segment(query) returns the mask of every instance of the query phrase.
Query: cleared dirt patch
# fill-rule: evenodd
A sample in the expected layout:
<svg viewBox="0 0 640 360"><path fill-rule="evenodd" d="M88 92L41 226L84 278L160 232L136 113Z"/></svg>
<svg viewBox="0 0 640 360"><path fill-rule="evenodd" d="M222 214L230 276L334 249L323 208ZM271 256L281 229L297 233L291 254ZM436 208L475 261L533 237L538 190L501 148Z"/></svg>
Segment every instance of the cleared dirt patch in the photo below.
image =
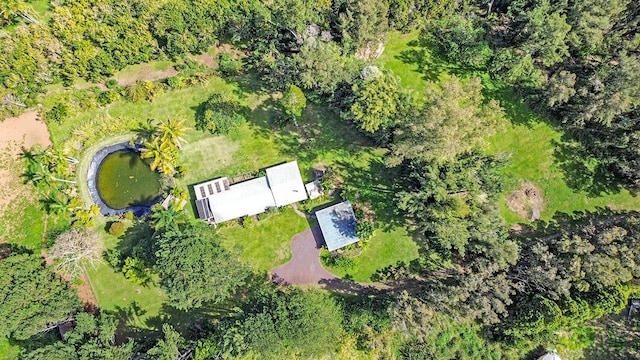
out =
<svg viewBox="0 0 640 360"><path fill-rule="evenodd" d="M544 203L542 190L533 183L528 182L522 184L521 188L510 194L506 199L509 209L513 211L525 220L534 221L540 218Z"/></svg>
<svg viewBox="0 0 640 360"><path fill-rule="evenodd" d="M116 74L114 77L120 86L127 86L136 82L139 80L143 80L154 81L163 79L177 75L178 71L174 68L170 67L164 70L156 70L146 64L138 65L139 67L135 73L130 75L128 74Z"/></svg>
<svg viewBox="0 0 640 360"><path fill-rule="evenodd" d="M21 177L23 169L22 162L19 157L23 149L28 149L34 145L39 144L46 148L51 145L50 136L46 124L42 121L36 111L31 111L16 117L8 118L0 123L0 218L4 215L4 211L19 198L29 198L33 190L30 186L23 184Z"/></svg>

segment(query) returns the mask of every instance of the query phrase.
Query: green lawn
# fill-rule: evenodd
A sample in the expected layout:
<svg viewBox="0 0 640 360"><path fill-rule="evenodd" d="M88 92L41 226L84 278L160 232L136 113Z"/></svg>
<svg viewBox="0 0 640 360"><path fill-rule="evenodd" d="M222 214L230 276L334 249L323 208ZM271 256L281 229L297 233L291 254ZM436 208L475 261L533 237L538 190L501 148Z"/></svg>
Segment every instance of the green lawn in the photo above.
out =
<svg viewBox="0 0 640 360"><path fill-rule="evenodd" d="M240 258L252 265L258 271L266 272L288 261L291 257L291 250L290 243L293 236L309 228L307 220L297 215L291 207L286 207L281 213L272 215L266 219L255 222L251 228L244 228L239 225L224 225L218 232L222 239L222 245L229 250L238 254Z"/></svg>
<svg viewBox="0 0 640 360"><path fill-rule="evenodd" d="M21 350L19 346L13 345L10 343L9 339L2 337L4 338L0 338L0 358L3 359L13 359L19 354L20 350Z"/></svg>
<svg viewBox="0 0 640 360"><path fill-rule="evenodd" d="M397 228L390 230L378 230L370 241L368 247L358 256L354 258L355 262L355 268L348 270L332 267L328 268L331 272L341 277L348 277L356 281L363 282L373 282L372 276L379 270L390 265L395 265L399 262L403 262L408 265L413 260L418 258L418 248L414 241L403 228Z"/></svg>
<svg viewBox="0 0 640 360"><path fill-rule="evenodd" d="M526 221L509 210L504 200L508 194L519 188L521 183L532 182L542 189L544 200L544 208L541 214L542 219L549 220L558 212L571 213L578 211L591 210L601 207L610 207L616 209L640 209L640 198L624 190L614 193L595 195L570 187L558 160L555 155L562 133L530 110L518 97L508 90L500 89L493 83L486 73L474 73L482 78L488 96L498 99L505 110L510 123L504 131L488 138L488 152L493 153L503 153L510 156L509 165L505 172L512 177L512 187L506 190L499 205L504 218L510 223L516 223ZM415 32L410 34L391 33L383 55L376 62L393 71L401 80L402 85L416 92L423 91L427 85L426 80L445 77L447 73L461 74L462 70L450 64L439 62L424 51L410 43L419 35Z"/></svg>

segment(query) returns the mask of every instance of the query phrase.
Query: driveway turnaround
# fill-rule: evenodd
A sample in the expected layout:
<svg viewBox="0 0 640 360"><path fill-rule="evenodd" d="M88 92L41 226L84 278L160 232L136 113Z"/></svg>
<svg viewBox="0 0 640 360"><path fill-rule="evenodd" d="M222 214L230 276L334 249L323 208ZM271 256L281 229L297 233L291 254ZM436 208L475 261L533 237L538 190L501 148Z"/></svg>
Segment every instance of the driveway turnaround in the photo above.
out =
<svg viewBox="0 0 640 360"><path fill-rule="evenodd" d="M281 284L302 285L316 285L325 284L330 281L340 280L323 268L319 260L320 249L324 242L321 231L318 227L314 227L294 236L291 242L292 252L292 257L290 261L282 265L271 270L271 277L273 281Z"/></svg>

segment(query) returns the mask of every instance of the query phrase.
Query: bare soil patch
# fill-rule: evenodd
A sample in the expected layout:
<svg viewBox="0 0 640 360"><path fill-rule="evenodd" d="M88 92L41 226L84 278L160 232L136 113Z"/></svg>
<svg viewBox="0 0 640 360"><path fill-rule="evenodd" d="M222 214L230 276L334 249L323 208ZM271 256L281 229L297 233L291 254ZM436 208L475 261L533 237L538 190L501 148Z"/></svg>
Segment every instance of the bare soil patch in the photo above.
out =
<svg viewBox="0 0 640 360"><path fill-rule="evenodd" d="M177 75L178 71L174 68L170 67L164 70L154 70L151 66L147 65L143 65L138 72L132 75L126 76L120 76L116 75L115 78L120 86L127 86L141 80L155 81L171 77Z"/></svg>
<svg viewBox="0 0 640 360"><path fill-rule="evenodd" d="M0 124L0 217L2 217L6 209L20 197L25 198L30 198L31 188L22 182L21 175L23 168L20 155L24 149L28 149L34 145L39 144L46 148L51 145L50 137L47 126L41 119L37 111L30 111L19 116L5 119Z"/></svg>
<svg viewBox="0 0 640 360"><path fill-rule="evenodd" d="M534 221L540 218L544 203L542 190L534 184L530 182L522 184L521 188L510 194L506 199L509 209L513 211L525 220Z"/></svg>

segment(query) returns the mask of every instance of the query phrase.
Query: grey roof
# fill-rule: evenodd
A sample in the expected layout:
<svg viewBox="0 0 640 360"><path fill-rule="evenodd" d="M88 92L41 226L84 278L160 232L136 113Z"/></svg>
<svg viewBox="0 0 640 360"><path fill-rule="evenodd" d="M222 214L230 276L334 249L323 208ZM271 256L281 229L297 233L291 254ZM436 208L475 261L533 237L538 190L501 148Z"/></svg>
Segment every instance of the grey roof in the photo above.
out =
<svg viewBox="0 0 640 360"><path fill-rule="evenodd" d="M283 206L307 199L307 194L300 173L298 166L297 161L290 162L274 166L266 169L266 175L270 189L273 193L273 197L277 207Z"/></svg>
<svg viewBox="0 0 640 360"><path fill-rule="evenodd" d="M346 201L318 211L317 210L316 216L322 232L326 244L329 251L333 251L358 241L360 241L356 233L356 218L352 207L349 201Z"/></svg>
<svg viewBox="0 0 640 360"><path fill-rule="evenodd" d="M212 218L214 216L213 215L210 209L209 202L207 198L202 199L196 200L196 206L199 218L204 220L208 220Z"/></svg>

